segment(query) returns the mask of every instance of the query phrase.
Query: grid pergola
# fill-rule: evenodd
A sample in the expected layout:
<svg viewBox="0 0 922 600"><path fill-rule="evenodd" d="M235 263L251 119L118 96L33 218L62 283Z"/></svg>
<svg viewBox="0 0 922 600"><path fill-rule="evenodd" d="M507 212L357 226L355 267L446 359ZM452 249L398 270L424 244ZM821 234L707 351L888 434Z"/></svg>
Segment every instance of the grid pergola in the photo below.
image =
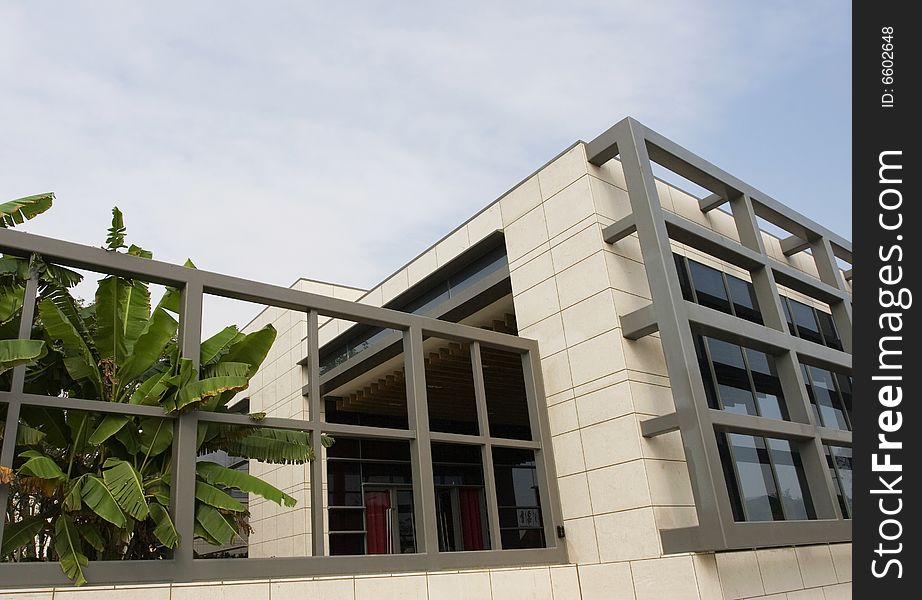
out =
<svg viewBox="0 0 922 600"><path fill-rule="evenodd" d="M320 434L409 441L410 446L417 553L365 556L324 556L324 514L323 461L318 458L310 464L310 488L313 556L249 559L195 559L193 553L197 427L200 422L246 426L255 424L248 415L194 411L166 415L161 407L116 403L69 397L53 397L24 393L25 366L14 369L11 390L0 392L0 403L8 407L0 464L13 465L21 407L28 406L169 419L173 424L171 516L182 541L169 560L94 561L84 570L89 582L115 584L371 573L566 563L566 546L556 533L562 522L537 342L488 330L180 266L15 231L1 229L0 252L26 257L39 253L47 262L175 287L182 290L179 342L181 354L199 365L203 300L205 294L246 301L306 313L308 326L309 420L268 417L259 421L258 426L309 432L314 448L320 448ZM321 410L318 322L321 315L402 331L409 427L404 430L324 422ZM463 552L439 552L430 442L476 445L481 448L491 550ZM423 346L425 335L470 344L480 435L463 435L429 431ZM502 550L493 463L492 447L528 449L534 452L537 478L540 487L546 548ZM481 357L483 346L521 355L531 436L527 441L490 436ZM0 579L8 586L69 584L57 563L0 563ZM28 340L36 310L37 280L27 280L18 338ZM0 506L5 511L9 497L9 486L0 486ZM5 523L0 518L0 543Z"/></svg>
<svg viewBox="0 0 922 600"><path fill-rule="evenodd" d="M586 145L589 162L598 165L620 157L633 213L603 230L605 240L611 244L634 232L638 235L653 302L622 317L623 335L632 340L659 331L675 404L675 412L645 421L641 429L646 438L680 430L698 515L698 526L660 531L665 553L837 542L851 540L851 521L842 516L824 453L824 444L852 446L851 432L821 426L814 417L803 380L801 364L851 372L851 299L844 274L835 259L851 262L851 243L628 117ZM789 440L800 453L816 515L816 520L735 522L715 435L724 431ZM791 421L786 421L723 411L709 407L694 345L694 334L707 335L773 354ZM761 325L684 300L670 243L676 241L749 271L765 325ZM657 163L713 193L699 202L703 213L728 203L739 235L739 242L662 209L651 163ZM844 352L796 337L788 332L778 289L779 284L829 304ZM780 243L786 256L809 249L816 264L818 279L767 256L758 217L792 233Z"/></svg>

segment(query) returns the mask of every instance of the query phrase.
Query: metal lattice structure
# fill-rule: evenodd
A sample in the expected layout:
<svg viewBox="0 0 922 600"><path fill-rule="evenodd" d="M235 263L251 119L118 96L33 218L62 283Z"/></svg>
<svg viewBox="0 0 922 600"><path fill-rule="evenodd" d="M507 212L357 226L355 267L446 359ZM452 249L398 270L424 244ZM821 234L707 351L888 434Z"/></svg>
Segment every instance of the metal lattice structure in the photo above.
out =
<svg viewBox="0 0 922 600"><path fill-rule="evenodd" d="M628 117L586 145L589 162L598 165L619 157L623 169L633 213L603 230L605 241L611 243L637 232L652 296L652 303L622 317L623 335L632 340L659 331L676 408L676 412L643 422L643 435L649 437L680 430L699 519L696 527L661 530L664 553L719 550L846 541L851 540L851 521L842 516L824 454L824 444L852 446L851 432L821 426L814 417L801 373L801 364L851 372L851 295L845 279L851 271L842 271L836 259L851 262L851 243ZM722 431L788 439L800 452L817 518L813 520L746 522L734 520L716 437ZM694 344L695 333L716 337L773 354L791 421L728 412L709 407ZM678 242L749 271L765 325L754 323L684 300L672 254L671 241ZM728 203L739 235L739 242L664 210L660 204L652 164L659 164L714 194L699 201L703 213ZM842 341L843 352L794 336L788 331L778 289L779 284L828 304ZM810 248L820 278L816 279L767 255L758 217L793 234L780 242L785 256Z"/></svg>
<svg viewBox="0 0 922 600"><path fill-rule="evenodd" d="M267 417L258 426L309 432L315 449L321 447L320 434L406 441L410 443L418 553L365 556L324 556L324 512L315 508L324 506L323 460L313 460L310 470L310 489L313 556L303 557L245 559L196 559L193 554L197 425L204 422L251 426L254 422L246 415L200 411L166 414L160 407L107 402L69 397L52 397L23 393L26 366L15 368L10 391L0 392L0 403L8 407L0 464L13 465L20 409L29 406L170 419L174 426L171 515L182 541L169 560L91 562L84 572L91 583L123 584L392 572L566 563L566 547L557 534L562 520L537 344L533 340L436 319L155 261L5 229L0 230L0 252L26 257L34 253L55 264L171 286L182 290L179 342L181 354L199 365L203 303L206 294L298 311L307 314L309 354L307 363L309 420ZM321 315L402 331L405 362L408 429L394 429L332 423L322 420L317 324ZM491 550L471 552L439 552L430 442L474 445L481 447ZM429 431L423 347L424 335L470 344L474 375L479 436ZM494 446L534 450L537 477L541 491L545 548L502 550L492 452ZM482 346L520 354L525 383L531 439L523 440L490 437L481 359ZM56 563L0 563L0 579L8 586L69 584ZM29 339L34 316L38 282L32 278L27 282L19 332L20 339ZM0 488L0 506L5 508L9 499L8 485ZM0 542L4 524L0 518Z"/></svg>

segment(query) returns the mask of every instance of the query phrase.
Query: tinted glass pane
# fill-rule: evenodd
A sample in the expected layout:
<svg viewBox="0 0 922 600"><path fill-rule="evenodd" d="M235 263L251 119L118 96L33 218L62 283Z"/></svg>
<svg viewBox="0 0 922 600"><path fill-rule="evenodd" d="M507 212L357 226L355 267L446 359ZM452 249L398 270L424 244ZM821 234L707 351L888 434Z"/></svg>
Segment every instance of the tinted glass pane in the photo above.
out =
<svg viewBox="0 0 922 600"><path fill-rule="evenodd" d="M812 380L812 397L818 409L820 420L823 426L845 430L849 429L847 420L844 413L843 406L834 382L833 374L828 371L814 367L809 367L808 371Z"/></svg>
<svg viewBox="0 0 922 600"><path fill-rule="evenodd" d="M365 554L365 534L335 534L331 532L329 537L330 551L330 555L361 555Z"/></svg>
<svg viewBox="0 0 922 600"><path fill-rule="evenodd" d="M789 332L793 335L798 335L797 330L794 324L790 309L790 303L788 297L781 296L781 302L783 310L787 324Z"/></svg>
<svg viewBox="0 0 922 600"><path fill-rule="evenodd" d="M727 436L719 432L716 437L721 463L734 516L734 520L739 521L745 521L746 519L739 491L739 483L736 475L735 466L727 441Z"/></svg>
<svg viewBox="0 0 922 600"><path fill-rule="evenodd" d="M409 312L417 314L430 314L435 308L449 299L449 290L447 282L442 282L417 298L409 302L400 309L405 312Z"/></svg>
<svg viewBox="0 0 922 600"><path fill-rule="evenodd" d="M486 504L483 486L482 454L481 446L432 443L434 481L436 486L436 512L440 551L467 551L488 549L490 545Z"/></svg>
<svg viewBox="0 0 922 600"><path fill-rule="evenodd" d="M526 391L521 354L484 347L482 347L481 354L490 432L490 436L518 439L531 439Z"/></svg>
<svg viewBox="0 0 922 600"><path fill-rule="evenodd" d="M505 548L544 547L545 542L542 524L542 515L533 452L529 450L522 450L493 447L493 454L497 496L497 502L500 509L501 537Z"/></svg>
<svg viewBox="0 0 922 600"><path fill-rule="evenodd" d="M754 385L759 414L764 417L787 420L788 416L782 391L781 383L776 370L774 357L759 351L746 348L746 355Z"/></svg>
<svg viewBox="0 0 922 600"><path fill-rule="evenodd" d="M331 532L336 531L364 531L364 515L361 508L352 508L350 509L330 509L329 514L329 529Z"/></svg>
<svg viewBox="0 0 922 600"><path fill-rule="evenodd" d="M746 370L741 347L717 339L707 338L708 347L710 352L717 381L720 399L724 410L754 415L758 414L748 374Z"/></svg>
<svg viewBox="0 0 922 600"><path fill-rule="evenodd" d="M362 506L361 485L361 469L358 463L328 460L328 501L330 506Z"/></svg>
<svg viewBox="0 0 922 600"><path fill-rule="evenodd" d="M725 312L730 313L730 304L722 275L720 271L691 260L688 260L692 283L696 293L698 304Z"/></svg>
<svg viewBox="0 0 922 600"><path fill-rule="evenodd" d="M755 294L752 284L736 277L727 274L727 281L736 316L761 324L762 320Z"/></svg>
<svg viewBox="0 0 922 600"><path fill-rule="evenodd" d="M789 300L792 314L795 323L797 327L797 335L802 338L811 341L822 344L823 340L819 330L819 326L816 319L814 309L807 305L794 300Z"/></svg>
<svg viewBox="0 0 922 600"><path fill-rule="evenodd" d="M777 439L767 439L768 444L774 466L782 503L786 519L794 520L814 519L815 515L799 454L792 449L789 441Z"/></svg>
<svg viewBox="0 0 922 600"><path fill-rule="evenodd" d="M853 460L851 448L830 446L830 448L838 476L839 483L844 502L847 509L845 513L848 517L852 517L852 490Z"/></svg>
<svg viewBox="0 0 922 600"><path fill-rule="evenodd" d="M852 377L838 373L834 373L839 389L848 421L850 424L852 421Z"/></svg>
<svg viewBox="0 0 922 600"><path fill-rule="evenodd" d="M819 323L826 345L832 348L840 350L843 348L840 340L831 314L818 310L816 312Z"/></svg>
<svg viewBox="0 0 922 600"><path fill-rule="evenodd" d="M741 434L727 434L735 463L740 492L748 521L761 521L780 520L784 518L769 459L768 452L763 439Z"/></svg>
<svg viewBox="0 0 922 600"><path fill-rule="evenodd" d="M475 435L479 432L478 426L470 346L459 342L430 338L424 341L425 373L430 429L434 431Z"/></svg>
<svg viewBox="0 0 922 600"><path fill-rule="evenodd" d="M497 271L507 264L507 258L504 247L496 250L471 265L450 278L449 283L451 297L456 297L469 287L482 280L489 275Z"/></svg>
<svg viewBox="0 0 922 600"><path fill-rule="evenodd" d="M695 345L699 368L701 373L709 407L715 409L721 408L717 395L717 391L716 384L713 379L710 362L705 351L705 342L703 336L695 336Z"/></svg>
<svg viewBox="0 0 922 600"><path fill-rule="evenodd" d="M673 254L679 280L682 292L683 298L688 301L694 302L694 298L692 293L690 280L684 257L677 254Z"/></svg>

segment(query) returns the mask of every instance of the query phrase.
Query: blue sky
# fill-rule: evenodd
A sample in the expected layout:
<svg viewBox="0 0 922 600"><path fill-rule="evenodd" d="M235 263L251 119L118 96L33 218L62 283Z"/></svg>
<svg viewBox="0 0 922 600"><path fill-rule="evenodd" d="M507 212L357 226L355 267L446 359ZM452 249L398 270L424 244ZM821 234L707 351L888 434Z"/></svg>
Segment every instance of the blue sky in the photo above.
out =
<svg viewBox="0 0 922 600"><path fill-rule="evenodd" d="M191 257L203 268L285 285L302 276L364 287L374 284L577 139L589 140L628 114L843 235L851 237L850 4L834 0L767 3L651 0L590 2L340 3L274 2L37 2L0 4L0 199L55 190L57 207L23 229L85 243L101 244L112 205L124 210L131 239L173 263Z"/></svg>

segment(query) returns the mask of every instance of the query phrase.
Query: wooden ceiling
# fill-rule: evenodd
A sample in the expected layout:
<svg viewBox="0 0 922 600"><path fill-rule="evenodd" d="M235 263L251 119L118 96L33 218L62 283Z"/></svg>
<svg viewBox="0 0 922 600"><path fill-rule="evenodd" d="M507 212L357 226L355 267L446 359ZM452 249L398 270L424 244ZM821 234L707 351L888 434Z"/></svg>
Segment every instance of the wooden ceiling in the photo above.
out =
<svg viewBox="0 0 922 600"><path fill-rule="evenodd" d="M450 422L470 423L476 431L477 417L474 396L474 382L469 345L430 337L424 342L426 383L430 419L433 424ZM482 351L484 380L491 423L511 425L527 425L528 419L520 355L484 347ZM337 410L393 416L405 416L407 403L405 374L402 366L371 382L342 394L336 398ZM502 319L494 319L480 328L516 335L517 331L514 314L505 313Z"/></svg>

